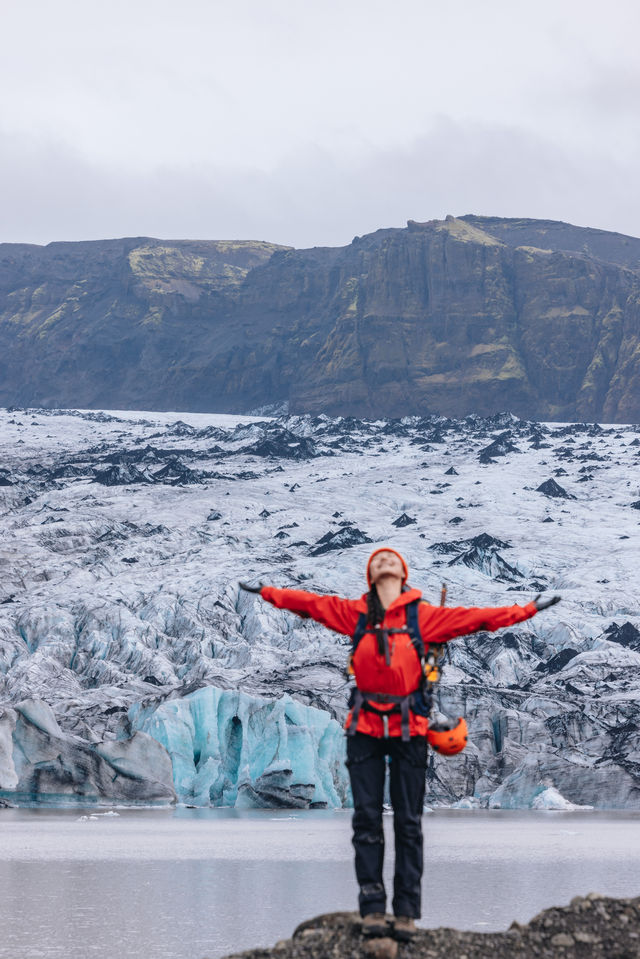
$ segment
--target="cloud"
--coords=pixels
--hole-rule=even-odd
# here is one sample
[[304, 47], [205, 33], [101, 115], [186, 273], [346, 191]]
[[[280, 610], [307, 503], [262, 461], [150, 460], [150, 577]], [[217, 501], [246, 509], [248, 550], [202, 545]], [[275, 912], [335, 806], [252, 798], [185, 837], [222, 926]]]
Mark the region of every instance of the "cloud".
[[403, 226], [408, 218], [422, 220], [462, 213], [556, 219], [640, 236], [640, 199], [633, 185], [639, 160], [637, 153], [620, 158], [606, 152], [574, 150], [516, 128], [457, 122], [442, 116], [429, 132], [404, 148], [372, 149], [363, 157], [345, 156], [313, 143], [291, 152], [271, 171], [238, 170], [212, 164], [158, 166], [149, 173], [130, 173], [97, 164], [62, 144], [26, 136], [0, 135], [0, 175], [5, 188], [1, 241], [38, 242], [148, 235], [167, 238], [262, 239], [298, 246], [340, 245], [380, 227]]
[[511, 0], [459, 0], [444, 6], [417, 0], [354, 0], [349, 5], [333, 0], [314, 6], [286, 0], [241, 0], [231, 5], [202, 0], [187, 0], [179, 7], [166, 0], [112, 1], [107, 14], [80, 0], [36, 1], [7, 9], [5, 51], [0, 63], [0, 172], [3, 178], [2, 241], [35, 241], [146, 234], [168, 237], [252, 237], [299, 245], [347, 243], [355, 233], [461, 212], [554, 218], [640, 234], [640, 209], [633, 181], [640, 157], [640, 79], [636, 49], [640, 10], [636, 0], [610, 0], [605, 18], [598, 0], [546, 0], [520, 6]]

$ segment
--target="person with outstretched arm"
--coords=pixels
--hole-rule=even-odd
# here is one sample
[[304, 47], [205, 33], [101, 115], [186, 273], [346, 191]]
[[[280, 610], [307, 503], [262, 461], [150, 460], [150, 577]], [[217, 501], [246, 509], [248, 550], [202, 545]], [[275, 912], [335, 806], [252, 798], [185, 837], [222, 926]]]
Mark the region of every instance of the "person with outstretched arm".
[[[421, 915], [421, 879], [423, 868], [422, 810], [424, 801], [428, 740], [440, 735], [429, 728], [428, 710], [422, 698], [425, 656], [430, 646], [481, 630], [492, 631], [526, 620], [560, 600], [557, 596], [542, 601], [539, 596], [525, 606], [478, 608], [433, 606], [422, 599], [421, 591], [408, 587], [408, 567], [403, 557], [392, 548], [384, 547], [373, 551], [366, 568], [368, 591], [359, 600], [298, 590], [240, 583], [241, 588], [258, 594], [274, 606], [317, 621], [335, 631], [352, 637], [352, 668], [356, 685], [345, 727], [347, 734], [347, 761], [354, 804], [353, 831], [356, 876], [359, 886], [359, 907], [365, 935], [380, 936], [390, 932], [386, 917], [386, 894], [383, 878], [384, 835], [382, 818], [385, 776], [385, 757], [389, 757], [391, 803], [394, 815], [395, 861], [393, 906], [395, 938], [409, 940], [416, 934], [415, 919]], [[463, 748], [464, 742], [451, 747], [451, 753]]]

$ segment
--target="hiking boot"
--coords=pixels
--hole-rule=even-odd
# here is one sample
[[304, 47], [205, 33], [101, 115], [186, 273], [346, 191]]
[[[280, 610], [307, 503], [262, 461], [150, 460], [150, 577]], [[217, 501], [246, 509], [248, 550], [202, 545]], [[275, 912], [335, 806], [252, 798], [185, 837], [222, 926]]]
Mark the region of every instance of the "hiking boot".
[[418, 930], [416, 926], [415, 921], [412, 917], [400, 916], [396, 916], [394, 922], [394, 934], [396, 939], [403, 941], [411, 941], [416, 935]]
[[362, 929], [363, 935], [371, 937], [382, 937], [388, 934], [388, 927], [385, 914], [381, 913], [371, 913], [363, 917], [362, 922]]

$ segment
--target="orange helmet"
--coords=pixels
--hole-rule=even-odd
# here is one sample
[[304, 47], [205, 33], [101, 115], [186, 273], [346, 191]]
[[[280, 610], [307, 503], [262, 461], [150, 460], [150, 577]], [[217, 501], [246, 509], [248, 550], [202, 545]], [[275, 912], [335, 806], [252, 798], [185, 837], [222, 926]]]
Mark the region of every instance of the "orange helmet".
[[427, 733], [427, 741], [432, 748], [439, 753], [445, 755], [453, 755], [460, 752], [466, 747], [468, 739], [468, 731], [466, 722], [464, 718], [459, 717], [456, 725], [451, 725], [444, 723], [437, 723], [429, 726]]

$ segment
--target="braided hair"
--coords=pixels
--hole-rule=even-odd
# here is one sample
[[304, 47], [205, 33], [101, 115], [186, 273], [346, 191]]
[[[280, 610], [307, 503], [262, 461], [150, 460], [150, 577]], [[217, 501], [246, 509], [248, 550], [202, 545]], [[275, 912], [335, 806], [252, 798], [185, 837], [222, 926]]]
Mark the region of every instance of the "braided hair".
[[367, 625], [373, 632], [377, 641], [378, 651], [380, 655], [385, 655], [388, 664], [389, 660], [388, 633], [381, 627], [386, 611], [379, 597], [376, 585], [373, 583], [367, 595]]
[[385, 609], [381, 602], [378, 594], [376, 585], [373, 583], [367, 595], [367, 626], [374, 627], [382, 623], [385, 613]]

